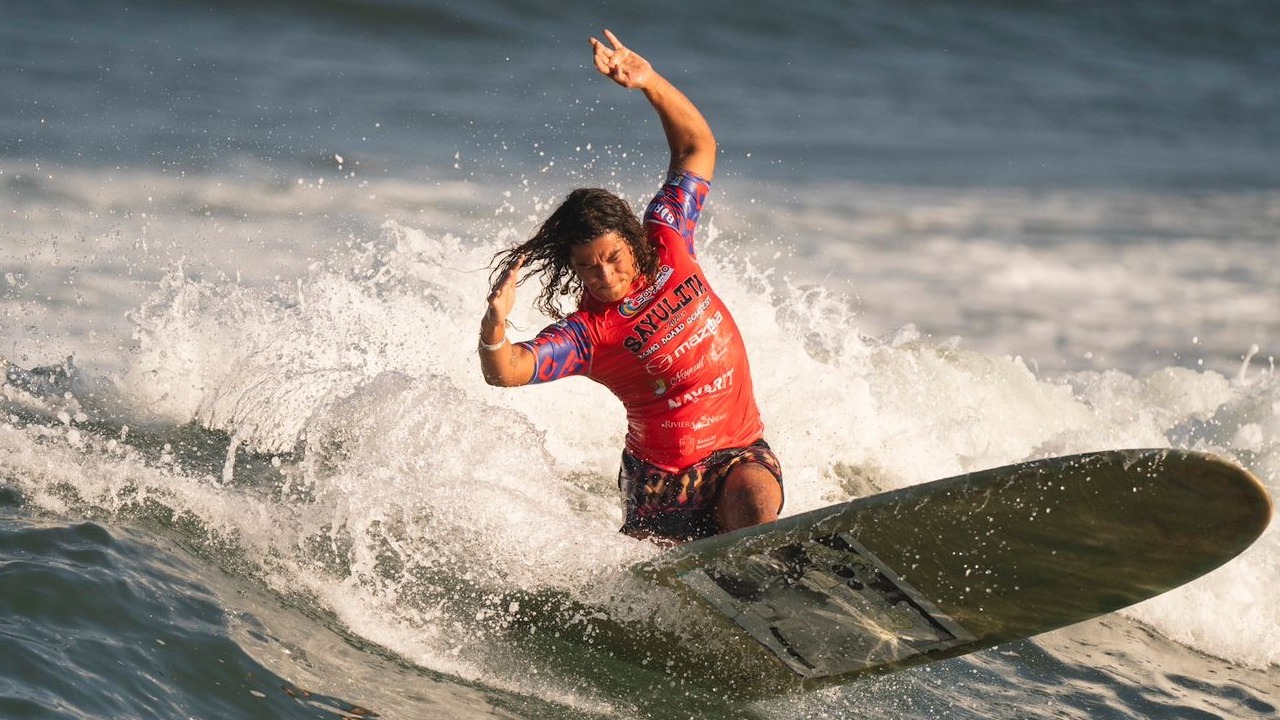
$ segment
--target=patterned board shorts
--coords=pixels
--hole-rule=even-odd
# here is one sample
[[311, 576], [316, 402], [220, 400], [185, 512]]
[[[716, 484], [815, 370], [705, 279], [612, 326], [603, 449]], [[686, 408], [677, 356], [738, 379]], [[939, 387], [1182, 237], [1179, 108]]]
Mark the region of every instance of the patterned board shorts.
[[685, 541], [712, 536], [719, 532], [713, 513], [721, 488], [732, 470], [741, 463], [757, 463], [769, 471], [782, 487], [783, 482], [780, 464], [768, 444], [762, 439], [749, 446], [716, 451], [703, 460], [677, 473], [671, 473], [643, 461], [624, 449], [618, 482], [626, 507], [626, 520], [620, 532], [640, 536], [659, 536], [680, 541]]

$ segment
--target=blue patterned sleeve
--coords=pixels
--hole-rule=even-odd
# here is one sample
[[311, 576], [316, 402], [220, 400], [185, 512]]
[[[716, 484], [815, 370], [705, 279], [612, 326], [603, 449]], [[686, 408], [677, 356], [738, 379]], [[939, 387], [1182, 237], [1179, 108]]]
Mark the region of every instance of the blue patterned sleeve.
[[674, 230], [684, 238], [688, 252], [696, 256], [694, 245], [694, 233], [710, 186], [709, 181], [693, 173], [683, 170], [673, 170], [668, 175], [662, 187], [650, 203], [644, 215], [644, 224], [668, 227]]
[[535, 354], [536, 366], [530, 384], [536, 384], [576, 375], [585, 375], [590, 368], [592, 348], [585, 326], [575, 314], [545, 328], [532, 340], [518, 343]]

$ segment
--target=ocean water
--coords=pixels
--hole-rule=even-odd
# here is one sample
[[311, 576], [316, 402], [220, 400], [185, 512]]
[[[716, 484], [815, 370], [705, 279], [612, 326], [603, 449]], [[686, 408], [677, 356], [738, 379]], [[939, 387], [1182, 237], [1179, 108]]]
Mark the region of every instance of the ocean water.
[[[482, 384], [473, 350], [492, 255], [526, 236], [570, 188], [604, 185], [643, 205], [663, 174], [667, 150], [648, 106], [594, 74], [585, 38], [608, 26], [689, 93], [716, 129], [722, 155], [699, 239], [705, 268], [746, 334], [768, 436], [787, 470], [788, 514], [955, 474], [1050, 455], [1139, 445], [1213, 450], [1242, 462], [1276, 492], [1280, 474], [1280, 8], [1269, 2], [999, 2], [627, 3], [382, 0], [110, 3], [50, 0], [0, 6], [0, 355], [6, 359], [0, 414], [0, 716], [18, 718], [252, 717], [643, 718], [1244, 718], [1280, 716], [1280, 541], [1274, 528], [1240, 558], [1200, 580], [1122, 613], [1009, 646], [801, 697], [750, 703], [606, 662], [586, 644], [556, 642], [585, 632], [592, 618], [562, 617], [528, 628], [515, 598], [553, 596], [624, 619], [665, 618], [662, 596], [629, 580], [626, 567], [658, 551], [616, 534], [621, 512], [613, 484], [625, 421], [609, 393], [583, 380], [504, 392]], [[522, 305], [515, 320], [530, 335], [546, 321]]]

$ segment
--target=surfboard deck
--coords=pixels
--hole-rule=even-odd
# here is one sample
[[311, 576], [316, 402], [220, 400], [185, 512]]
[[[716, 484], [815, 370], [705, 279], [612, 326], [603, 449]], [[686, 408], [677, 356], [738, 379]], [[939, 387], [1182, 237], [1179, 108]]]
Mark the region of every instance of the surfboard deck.
[[1233, 462], [1208, 454], [1168, 449], [1138, 449], [1101, 452], [1047, 459], [976, 472], [876, 495], [680, 546], [635, 569], [650, 581], [673, 588], [707, 627], [706, 639], [680, 648], [681, 662], [697, 667], [702, 680], [747, 695], [767, 695], [846, 683], [854, 678], [960, 655], [1053, 630], [1130, 606], [1197, 578], [1242, 553], [1266, 528], [1272, 513], [1271, 501], [1259, 480]]

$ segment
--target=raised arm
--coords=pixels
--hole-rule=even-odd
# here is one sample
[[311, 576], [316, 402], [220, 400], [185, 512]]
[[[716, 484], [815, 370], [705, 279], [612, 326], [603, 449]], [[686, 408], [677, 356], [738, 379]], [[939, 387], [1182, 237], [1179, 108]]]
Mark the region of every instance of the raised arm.
[[716, 143], [709, 124], [691, 101], [678, 89], [653, 69], [649, 62], [622, 44], [612, 32], [605, 29], [604, 33], [612, 48], [594, 37], [590, 39], [594, 54], [594, 64], [599, 71], [624, 88], [641, 90], [654, 108], [660, 118], [671, 153], [670, 170], [686, 170], [709, 180], [713, 177], [716, 158]]

